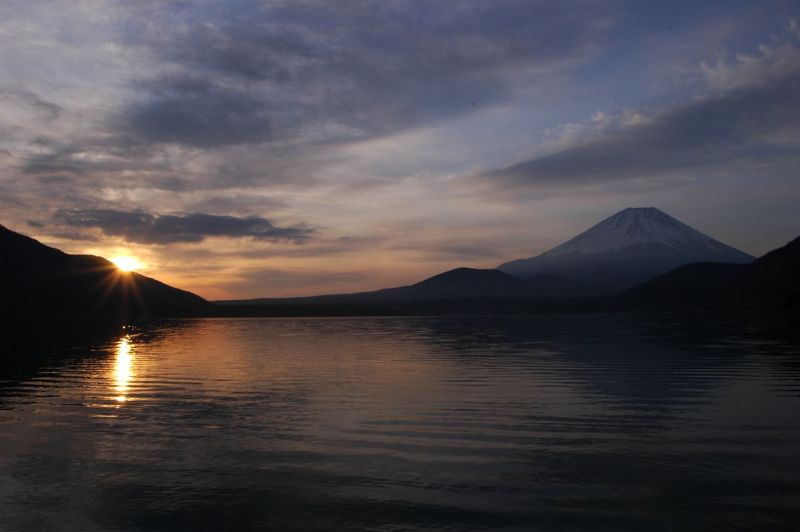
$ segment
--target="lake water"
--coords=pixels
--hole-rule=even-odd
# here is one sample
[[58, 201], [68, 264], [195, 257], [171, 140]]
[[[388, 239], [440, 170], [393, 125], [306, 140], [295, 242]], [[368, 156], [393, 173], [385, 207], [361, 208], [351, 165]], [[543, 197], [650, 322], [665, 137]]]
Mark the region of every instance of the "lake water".
[[127, 326], [88, 324], [46, 325], [5, 335], [0, 386], [0, 531], [223, 530], [771, 530], [798, 530], [800, 514], [800, 339], [787, 323], [769, 319], [603, 316], [572, 316], [186, 320]]

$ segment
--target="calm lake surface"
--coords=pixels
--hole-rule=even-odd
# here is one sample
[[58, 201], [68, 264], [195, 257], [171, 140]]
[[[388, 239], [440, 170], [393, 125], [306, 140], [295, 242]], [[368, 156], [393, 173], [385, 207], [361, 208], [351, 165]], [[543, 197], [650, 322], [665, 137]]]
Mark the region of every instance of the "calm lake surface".
[[0, 379], [0, 529], [4, 531], [226, 530], [798, 530], [800, 515], [800, 337], [781, 319], [601, 316], [568, 316], [185, 320], [127, 326], [89, 324], [47, 325], [6, 335]]

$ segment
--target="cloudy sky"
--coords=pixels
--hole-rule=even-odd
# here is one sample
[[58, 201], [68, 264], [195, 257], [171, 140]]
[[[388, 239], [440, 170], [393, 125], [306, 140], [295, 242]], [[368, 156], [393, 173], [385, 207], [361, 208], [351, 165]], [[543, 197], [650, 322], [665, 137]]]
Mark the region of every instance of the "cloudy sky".
[[138, 258], [141, 272], [212, 298], [301, 295], [369, 289], [404, 284], [456, 266], [492, 267], [507, 260], [538, 254], [627, 206], [655, 206], [729, 244], [758, 256], [800, 234], [800, 5], [792, 1], [747, 1], [379, 0], [372, 1], [276, 0], [3, 0], [0, 9], [0, 223], [70, 252]]

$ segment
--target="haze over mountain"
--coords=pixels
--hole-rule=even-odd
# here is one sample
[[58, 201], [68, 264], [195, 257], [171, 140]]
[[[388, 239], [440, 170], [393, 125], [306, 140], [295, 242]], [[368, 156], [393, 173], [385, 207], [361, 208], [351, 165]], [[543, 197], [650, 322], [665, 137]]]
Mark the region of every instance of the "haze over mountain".
[[565, 312], [600, 310], [605, 302], [581, 298], [553, 297], [556, 292], [567, 291], [570, 287], [566, 281], [555, 276], [541, 275], [524, 281], [497, 269], [481, 269], [460, 267], [433, 276], [411, 285], [366, 292], [291, 298], [269, 298], [217, 301], [222, 315], [280, 316], [285, 315], [383, 315], [512, 314], [538, 312]]
[[134, 272], [122, 272], [112, 263], [104, 258], [90, 255], [70, 255], [6, 228], [0, 225], [0, 316], [29, 316], [46, 315], [114, 317], [119, 316], [176, 316], [208, 313], [211, 305], [201, 297]]
[[346, 294], [338, 294], [292, 298], [265, 298], [246, 300], [222, 301], [218, 303], [229, 304], [300, 303], [322, 303], [335, 302], [358, 303], [387, 303], [480, 297], [512, 297], [524, 295], [528, 289], [526, 283], [515, 277], [495, 269], [480, 269], [460, 267], [431, 277], [412, 285], [383, 289], [374, 291]]
[[524, 280], [545, 274], [554, 275], [574, 283], [573, 291], [583, 295], [608, 295], [616, 293], [685, 264], [705, 262], [744, 264], [752, 261], [754, 257], [718, 241], [683, 223], [654, 207], [642, 208], [626, 208], [566, 242], [536, 257], [511, 261], [500, 265], [498, 269]]
[[513, 261], [502, 265], [497, 269], [455, 268], [411, 285], [366, 292], [338, 294], [292, 298], [267, 298], [221, 302], [227, 304], [240, 304], [395, 303], [452, 299], [504, 297], [510, 298], [592, 297], [614, 295], [660, 274], [689, 263], [706, 262], [741, 264], [751, 262], [753, 257], [720, 242], [682, 223], [656, 208], [628, 208], [604, 220], [578, 236], [535, 258]]

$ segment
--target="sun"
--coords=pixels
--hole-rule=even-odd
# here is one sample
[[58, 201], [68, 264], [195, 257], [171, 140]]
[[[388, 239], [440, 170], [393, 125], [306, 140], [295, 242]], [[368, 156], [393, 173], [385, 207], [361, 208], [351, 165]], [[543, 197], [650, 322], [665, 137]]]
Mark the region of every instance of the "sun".
[[118, 269], [125, 272], [129, 272], [141, 267], [143, 265], [136, 258], [129, 256], [118, 256], [111, 259], [111, 263], [112, 261]]

